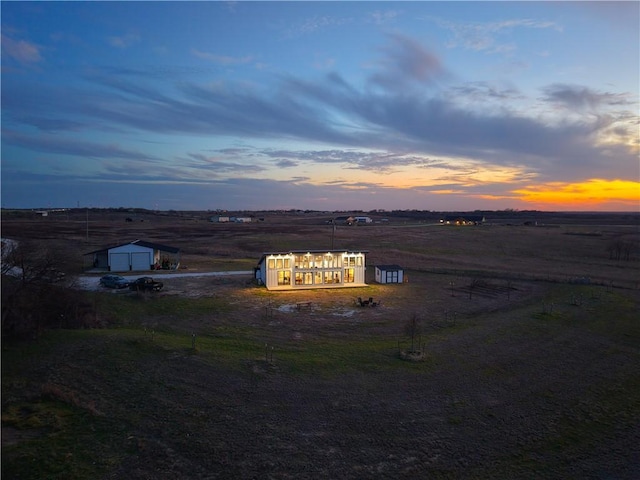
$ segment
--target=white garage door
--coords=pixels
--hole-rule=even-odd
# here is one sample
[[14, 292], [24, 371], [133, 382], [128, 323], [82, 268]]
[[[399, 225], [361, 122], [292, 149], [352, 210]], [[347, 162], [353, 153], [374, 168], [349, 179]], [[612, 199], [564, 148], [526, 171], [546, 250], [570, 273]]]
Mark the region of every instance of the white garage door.
[[109, 256], [109, 263], [111, 271], [118, 272], [130, 271], [129, 264], [129, 253], [111, 253]]
[[149, 270], [151, 265], [151, 256], [149, 252], [135, 252], [131, 254], [132, 256], [131, 264], [132, 266], [132, 270], [135, 271]]

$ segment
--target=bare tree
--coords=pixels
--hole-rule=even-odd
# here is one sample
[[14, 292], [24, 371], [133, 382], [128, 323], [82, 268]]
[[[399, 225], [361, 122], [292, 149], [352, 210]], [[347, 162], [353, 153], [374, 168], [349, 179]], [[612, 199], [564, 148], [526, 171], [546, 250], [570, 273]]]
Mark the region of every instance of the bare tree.
[[422, 331], [421, 319], [417, 313], [413, 313], [406, 323], [405, 326], [405, 334], [411, 338], [411, 352], [415, 352], [415, 341], [420, 335]]
[[23, 241], [19, 242], [2, 240], [2, 264], [1, 268], [2, 278], [1, 291], [2, 297], [1, 310], [2, 332], [8, 335], [32, 336], [45, 328], [75, 327], [78, 323], [78, 319], [85, 323], [90, 316], [90, 308], [80, 292], [67, 288], [70, 282], [60, 268], [64, 255], [55, 255], [54, 251], [35, 241]]

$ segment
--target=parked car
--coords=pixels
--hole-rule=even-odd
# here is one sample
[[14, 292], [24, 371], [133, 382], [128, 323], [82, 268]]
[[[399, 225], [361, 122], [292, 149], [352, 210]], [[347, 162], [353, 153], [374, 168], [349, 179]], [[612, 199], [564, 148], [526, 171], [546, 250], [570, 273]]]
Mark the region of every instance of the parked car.
[[163, 283], [159, 281], [155, 281], [152, 277], [141, 277], [130, 283], [129, 288], [135, 291], [160, 291], [163, 287]]
[[101, 286], [109, 288], [113, 288], [120, 289], [128, 287], [130, 284], [130, 282], [122, 276], [110, 274], [101, 277], [99, 282]]

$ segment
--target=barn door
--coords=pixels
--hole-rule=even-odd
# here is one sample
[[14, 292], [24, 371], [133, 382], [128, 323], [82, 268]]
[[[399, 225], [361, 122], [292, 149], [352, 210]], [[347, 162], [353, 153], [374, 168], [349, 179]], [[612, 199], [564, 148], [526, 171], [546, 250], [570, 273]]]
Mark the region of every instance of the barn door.
[[132, 254], [131, 263], [133, 271], [141, 271], [150, 270], [151, 266], [151, 257], [149, 252], [134, 252]]
[[122, 272], [130, 270], [129, 259], [129, 253], [111, 253], [109, 256], [109, 262], [110, 270], [114, 272]]

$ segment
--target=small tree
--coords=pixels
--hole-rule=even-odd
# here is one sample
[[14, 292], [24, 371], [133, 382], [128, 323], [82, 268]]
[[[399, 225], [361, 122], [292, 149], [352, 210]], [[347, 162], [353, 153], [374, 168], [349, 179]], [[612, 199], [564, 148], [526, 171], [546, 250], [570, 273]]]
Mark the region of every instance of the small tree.
[[422, 330], [421, 325], [421, 319], [417, 313], [413, 313], [406, 323], [405, 326], [405, 334], [411, 338], [411, 352], [415, 352], [415, 341], [420, 335]]

